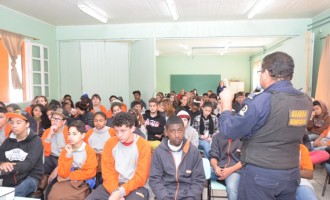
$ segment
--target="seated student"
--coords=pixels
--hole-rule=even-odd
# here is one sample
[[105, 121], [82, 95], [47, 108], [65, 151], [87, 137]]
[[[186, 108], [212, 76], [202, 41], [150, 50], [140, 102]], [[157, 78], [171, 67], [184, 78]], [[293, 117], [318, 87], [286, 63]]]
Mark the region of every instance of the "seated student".
[[114, 100], [114, 101], [111, 105], [110, 112], [111, 110], [111, 117], [107, 119], [107, 121], [106, 125], [110, 127], [113, 127], [112, 122], [114, 118], [116, 115], [117, 114], [120, 112], [122, 112], [121, 106], [122, 106], [119, 100]]
[[[56, 193], [52, 192], [52, 189], [62, 182], [73, 181], [87, 181], [87, 184], [91, 184], [90, 187], [93, 187], [96, 181], [92, 179], [96, 176], [97, 162], [95, 153], [93, 149], [83, 141], [86, 131], [84, 122], [80, 120], [76, 120], [71, 123], [68, 128], [68, 138], [69, 142], [61, 153], [58, 160], [58, 177], [52, 181], [48, 187], [44, 197], [51, 199], [56, 199]], [[66, 196], [67, 199], [74, 199], [74, 196], [70, 196], [69, 192]], [[70, 187], [70, 185], [67, 186]]]
[[6, 106], [7, 110], [8, 113], [12, 113], [17, 110], [19, 110], [20, 112], [21, 109], [19, 105], [17, 104], [11, 103], [13, 104], [10, 104]]
[[211, 102], [213, 106], [213, 110], [215, 110], [217, 107], [217, 95], [215, 93], [211, 93], [209, 96], [209, 102]]
[[177, 116], [171, 116], [166, 123], [166, 132], [167, 136], [153, 153], [150, 171], [149, 184], [157, 199], [176, 199], [180, 200], [187, 199], [199, 199], [203, 191], [205, 183], [205, 177], [202, 160], [198, 149], [187, 140], [184, 137], [185, 128], [182, 119]]
[[322, 102], [318, 100], [315, 100], [313, 103], [313, 111], [311, 115], [310, 119], [307, 126], [307, 130], [309, 131], [309, 138], [313, 141], [317, 139], [323, 131], [327, 129], [329, 127], [330, 123], [330, 119], [326, 105]]
[[211, 148], [210, 142], [212, 141], [212, 135], [218, 132], [218, 120], [216, 116], [212, 114], [212, 112], [213, 106], [211, 102], [205, 102], [203, 105], [202, 110], [202, 114], [199, 115], [195, 117], [192, 127], [196, 129], [199, 134], [199, 147], [203, 149], [206, 157], [209, 158], [209, 152]]
[[10, 125], [9, 125], [6, 117], [7, 109], [4, 107], [0, 107], [0, 146], [9, 135], [11, 131]]
[[91, 112], [94, 113], [95, 113], [100, 111], [106, 114], [107, 114], [107, 110], [101, 103], [101, 99], [100, 95], [96, 94], [95, 93], [92, 97], [93, 110], [92, 108]]
[[191, 108], [188, 112], [191, 118], [190, 123], [190, 125], [192, 125], [195, 117], [201, 114], [201, 108], [200, 110], [201, 103], [202, 103], [200, 98], [198, 96], [197, 98], [193, 100]]
[[30, 127], [35, 133], [41, 137], [42, 136], [45, 129], [49, 128], [51, 123], [47, 115], [47, 109], [41, 104], [37, 104], [33, 106], [31, 111], [32, 115], [28, 114], [26, 116], [30, 123]]
[[173, 106], [172, 102], [168, 98], [164, 98], [164, 100], [163, 98], [160, 104], [159, 103], [158, 111], [160, 111], [162, 116], [167, 120], [170, 117], [175, 115], [176, 114], [175, 111], [176, 110]]
[[188, 112], [190, 108], [188, 105], [188, 97], [186, 95], [182, 95], [180, 101], [179, 105], [175, 110], [175, 112], [176, 114], [182, 110], [186, 111]]
[[232, 107], [235, 111], [237, 113], [242, 109], [244, 100], [245, 100], [245, 97], [244, 92], [238, 92], [235, 98], [235, 102], [233, 103]]
[[106, 199], [113, 200], [119, 200], [124, 199], [126, 200], [149, 199], [148, 191], [145, 187], [148, 178], [150, 166], [151, 150], [148, 142], [139, 136], [133, 133], [135, 120], [133, 116], [128, 113], [120, 112], [114, 118], [113, 123], [116, 133], [116, 137], [113, 137], [106, 142], [102, 155], [102, 170], [103, 184], [98, 187], [88, 196], [87, 200], [102, 200]]
[[106, 121], [107, 123], [106, 115], [102, 112], [100, 111], [95, 113], [94, 118], [94, 128], [87, 131], [86, 135], [84, 138], [84, 142], [85, 142], [92, 147], [97, 154], [101, 154], [103, 150], [105, 144], [108, 139], [109, 139], [113, 136], [115, 136], [115, 134], [114, 130], [107, 126], [106, 125]]
[[35, 191], [43, 173], [43, 148], [42, 143], [40, 137], [35, 134], [29, 127], [29, 123], [26, 117], [19, 113], [7, 113], [6, 116], [9, 121], [11, 128], [11, 132], [9, 136], [3, 143], [0, 147], [0, 179], [3, 179], [2, 186], [9, 187], [15, 187], [15, 196], [25, 197], [31, 193]]
[[123, 112], [127, 112], [127, 106], [124, 102], [122, 97], [120, 96], [117, 97], [117, 98], [120, 102], [122, 106], [121, 107]]
[[75, 120], [80, 120], [84, 122], [85, 124], [86, 130], [90, 130], [89, 129], [94, 127], [94, 121], [93, 123], [94, 115], [90, 110], [89, 112], [89, 105], [83, 102], [77, 102], [75, 106], [76, 107], [77, 115], [75, 116]]
[[145, 139], [146, 139], [146, 130], [144, 126], [144, 120], [141, 114], [139, 114], [137, 110], [133, 108], [132, 108], [128, 110], [128, 114], [129, 112], [135, 119], [135, 128], [134, 133], [140, 136]]
[[300, 144], [300, 172], [301, 180], [296, 192], [296, 200], [316, 200], [318, 199], [316, 195], [313, 187], [309, 181], [307, 180], [313, 178], [313, 165], [307, 148], [302, 144]]
[[190, 125], [190, 114], [189, 116], [188, 112], [181, 110], [183, 111], [178, 112], [177, 115], [179, 117], [183, 120], [185, 131], [185, 135], [184, 133], [185, 138], [191, 142], [192, 144], [198, 148], [199, 142], [199, 135], [197, 131], [191, 126]]
[[153, 150], [159, 145], [163, 137], [164, 129], [166, 122], [165, 118], [158, 112], [158, 103], [156, 99], [155, 98], [151, 98], [150, 100], [149, 98], [149, 109], [151, 110], [147, 110], [143, 116], [143, 117], [145, 121], [145, 126], [147, 130], [147, 139]]
[[[45, 162], [44, 163], [44, 174], [46, 175], [50, 175], [58, 165], [58, 158], [60, 154], [68, 142], [68, 129], [66, 125], [65, 127], [67, 115], [66, 117], [65, 112], [62, 108], [57, 108], [57, 110], [51, 112], [51, 127], [45, 130], [43, 135], [41, 139], [43, 143], [44, 149]], [[56, 173], [52, 175], [51, 179], [55, 177]], [[45, 188], [41, 188], [39, 189], [43, 189]]]
[[216, 180], [224, 181], [226, 186], [227, 195], [229, 200], [236, 200], [237, 198], [239, 181], [240, 179], [240, 170], [242, 167], [240, 160], [240, 156], [242, 144], [241, 140], [235, 139], [237, 140], [225, 139], [221, 133], [213, 134], [210, 155], [210, 162], [213, 169], [211, 174], [211, 179]]
[[142, 109], [146, 109], [146, 104], [143, 100], [142, 98], [141, 100], [141, 92], [138, 90], [134, 91], [132, 93], [134, 96], [134, 101], [131, 102], [131, 107], [129, 108], [133, 108], [133, 102], [136, 101], [140, 101], [142, 105]]
[[145, 110], [143, 109], [141, 101], [133, 101], [132, 104], [133, 108], [136, 109], [142, 116], [145, 112]]

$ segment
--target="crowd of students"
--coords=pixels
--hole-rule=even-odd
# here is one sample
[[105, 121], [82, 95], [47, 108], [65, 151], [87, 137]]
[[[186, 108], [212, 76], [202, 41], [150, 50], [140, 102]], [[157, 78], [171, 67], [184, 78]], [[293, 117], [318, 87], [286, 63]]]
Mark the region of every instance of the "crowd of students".
[[[108, 111], [101, 103], [101, 97], [95, 93], [91, 98], [86, 94], [82, 95], [80, 100], [74, 104], [70, 95], [65, 95], [61, 101], [53, 100], [49, 102], [45, 96], [37, 96], [28, 107], [22, 109], [16, 104], [0, 104], [0, 179], [3, 179], [3, 186], [15, 187], [15, 196], [29, 196], [52, 200], [62, 198], [57, 191], [70, 186], [71, 182], [83, 181], [80, 186], [87, 185], [88, 190], [85, 197], [89, 200], [102, 199], [149, 199], [150, 193], [148, 184], [157, 199], [199, 199], [205, 185], [205, 177], [202, 162], [202, 156], [210, 160], [212, 168], [212, 178], [226, 185], [228, 199], [233, 200], [237, 199], [237, 193], [239, 186], [241, 163], [240, 159], [242, 146], [241, 140], [226, 139], [219, 131], [218, 118], [221, 114], [221, 102], [219, 95], [225, 87], [221, 81], [215, 95], [211, 90], [199, 97], [197, 90], [187, 91], [181, 90], [177, 96], [174, 91], [166, 95], [161, 92], [157, 93], [156, 97], [148, 99], [148, 105], [142, 100], [140, 91], [133, 91], [134, 99], [128, 109], [122, 98], [111, 94], [109, 100], [111, 105]], [[301, 145], [300, 167], [301, 171], [302, 183], [297, 192], [297, 199], [317, 199], [311, 185], [307, 180], [312, 178], [313, 164], [323, 163], [329, 159], [329, 154], [324, 150], [330, 146], [330, 119], [326, 106], [320, 101], [314, 101], [313, 109], [304, 143], [308, 147]], [[238, 92], [233, 103], [233, 113], [237, 113], [243, 108], [245, 96], [244, 92]]]

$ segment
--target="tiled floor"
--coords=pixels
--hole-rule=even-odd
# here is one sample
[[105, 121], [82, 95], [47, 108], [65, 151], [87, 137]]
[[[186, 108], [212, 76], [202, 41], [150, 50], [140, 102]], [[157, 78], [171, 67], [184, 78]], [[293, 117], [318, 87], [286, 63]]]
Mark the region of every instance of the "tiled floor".
[[[325, 180], [326, 174], [326, 170], [320, 165], [316, 165], [314, 171], [314, 178], [311, 180], [310, 181], [312, 184], [315, 190], [317, 196], [319, 200], [329, 200], [330, 198], [330, 184], [327, 185], [325, 193], [323, 197], [322, 196], [322, 192]], [[214, 195], [223, 195], [223, 191], [214, 191], [215, 192]], [[207, 199], [206, 194], [206, 190], [205, 188], [203, 195], [203, 200], [205, 200]], [[224, 199], [226, 198], [221, 198]], [[219, 197], [218, 199], [220, 199]]]

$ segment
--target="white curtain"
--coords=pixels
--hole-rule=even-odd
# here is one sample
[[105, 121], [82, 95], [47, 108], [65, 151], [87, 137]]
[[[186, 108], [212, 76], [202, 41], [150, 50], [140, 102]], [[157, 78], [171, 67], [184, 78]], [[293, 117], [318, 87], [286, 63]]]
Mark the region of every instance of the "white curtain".
[[70, 94], [74, 102], [79, 101], [82, 94], [81, 62], [80, 43], [79, 41], [64, 41], [59, 43], [59, 54], [60, 78], [59, 82], [60, 86], [60, 94], [62, 98], [66, 94]]
[[23, 86], [18, 74], [16, 67], [16, 61], [17, 57], [21, 54], [21, 47], [23, 40], [24, 42], [24, 37], [21, 35], [14, 33], [1, 30], [0, 32], [2, 39], [4, 45], [12, 61], [11, 62], [11, 76], [12, 84], [14, 89], [23, 89]]
[[155, 44], [155, 39], [148, 39], [144, 40], [133, 42], [130, 48], [130, 66], [129, 70], [130, 96], [130, 101], [134, 100], [132, 92], [135, 90], [141, 90], [141, 97], [146, 103], [148, 108], [148, 101], [151, 97], [155, 97], [156, 89], [156, 67]]
[[89, 41], [81, 42], [81, 64], [82, 76], [81, 74], [82, 82], [82, 93], [88, 93], [90, 97], [95, 93], [99, 94], [102, 99], [102, 104], [106, 106], [109, 110], [110, 105], [108, 100], [111, 95], [122, 96], [124, 100], [124, 103], [129, 104], [128, 100], [129, 96], [129, 79], [128, 72], [129, 68], [128, 43], [115, 42], [99, 41]]

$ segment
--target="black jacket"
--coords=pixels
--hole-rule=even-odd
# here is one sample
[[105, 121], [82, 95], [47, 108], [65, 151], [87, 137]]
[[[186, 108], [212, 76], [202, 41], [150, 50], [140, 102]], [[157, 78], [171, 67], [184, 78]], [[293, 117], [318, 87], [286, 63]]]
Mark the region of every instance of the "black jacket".
[[145, 121], [145, 126], [147, 130], [147, 139], [153, 141], [157, 140], [160, 141], [162, 139], [155, 136], [156, 134], [163, 135], [164, 131], [164, 128], [166, 123], [166, 119], [162, 116], [161, 116], [160, 112], [157, 112], [157, 114], [155, 117], [151, 117], [150, 115], [150, 111], [148, 109], [143, 116], [143, 117]]
[[8, 162], [17, 163], [14, 166], [14, 170], [10, 172], [1, 171], [0, 179], [3, 179], [3, 186], [14, 187], [20, 184], [25, 178], [29, 176], [38, 180], [39, 180], [43, 174], [43, 147], [42, 142], [39, 136], [34, 132], [30, 131], [28, 136], [24, 141], [17, 142], [16, 138], [10, 137], [13, 136], [12, 132], [9, 136], [0, 147], [0, 163], [4, 162]]

